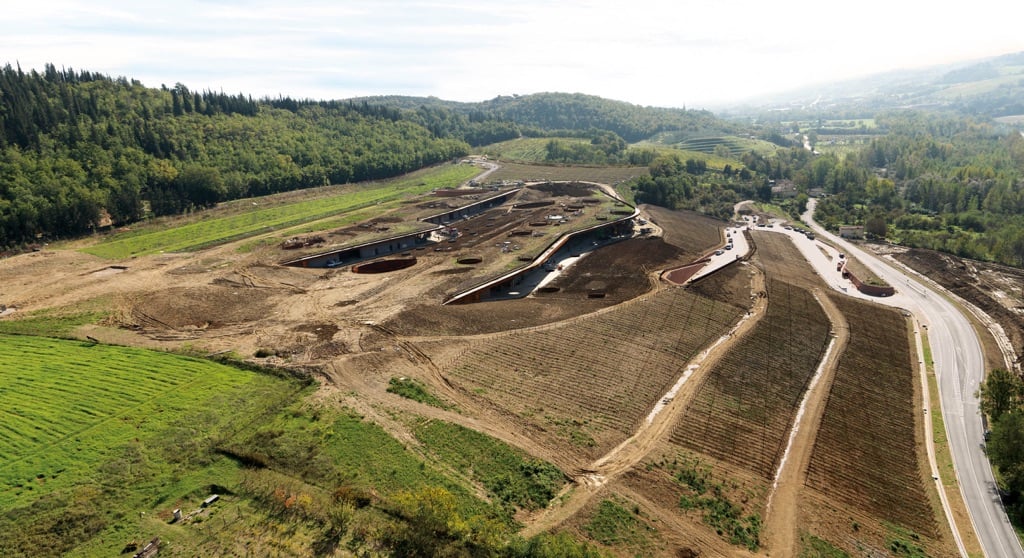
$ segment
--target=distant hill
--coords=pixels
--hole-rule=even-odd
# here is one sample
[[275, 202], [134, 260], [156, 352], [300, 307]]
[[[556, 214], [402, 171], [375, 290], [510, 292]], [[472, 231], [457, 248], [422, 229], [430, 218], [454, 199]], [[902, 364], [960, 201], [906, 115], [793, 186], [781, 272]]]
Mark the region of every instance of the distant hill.
[[583, 131], [595, 129], [612, 131], [630, 143], [647, 139], [660, 132], [673, 131], [687, 132], [693, 135], [705, 135], [731, 131], [731, 125], [717, 118], [709, 111], [672, 108], [648, 107], [577, 93], [538, 93], [527, 95], [499, 96], [491, 100], [467, 103], [441, 100], [435, 97], [383, 96], [350, 99], [354, 101], [414, 111], [423, 107], [434, 109], [446, 109], [481, 119], [485, 116], [514, 122], [527, 132], [532, 128], [548, 131], [556, 130]]
[[993, 118], [1024, 114], [1024, 51], [991, 58], [912, 70], [902, 70], [878, 74], [860, 79], [810, 87], [765, 98], [729, 109], [727, 113], [749, 113], [768, 110], [844, 113], [851, 117], [894, 108], [923, 108], [953, 111], [963, 114]]

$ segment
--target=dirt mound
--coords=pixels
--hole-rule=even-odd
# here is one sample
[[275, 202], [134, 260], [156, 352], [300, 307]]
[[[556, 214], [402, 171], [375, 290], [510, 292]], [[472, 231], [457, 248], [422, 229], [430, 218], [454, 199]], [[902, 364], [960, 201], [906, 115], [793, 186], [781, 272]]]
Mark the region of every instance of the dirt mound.
[[687, 288], [696, 293], [713, 300], [742, 307], [749, 300], [750, 292], [749, 268], [741, 265], [731, 265], [691, 285]]
[[690, 259], [681, 263], [688, 263], [722, 242], [721, 229], [726, 225], [722, 221], [690, 211], [675, 211], [655, 206], [643, 205], [642, 210], [651, 216], [651, 220], [664, 230], [664, 241], [680, 250], [682, 255]]
[[607, 297], [620, 301], [633, 298], [651, 289], [651, 285], [646, 272], [667, 266], [683, 257], [681, 250], [658, 239], [631, 239], [613, 244], [591, 253], [574, 264], [569, 271], [552, 282], [552, 286], [560, 287], [560, 294], [568, 296], [577, 295], [585, 296], [596, 289], [602, 290]]
[[552, 196], [587, 197], [593, 195], [593, 187], [585, 184], [573, 182], [569, 183], [559, 183], [553, 182], [534, 186], [533, 188], [542, 192], [545, 192]]
[[194, 327], [202, 329], [215, 328], [238, 323], [253, 322], [263, 319], [271, 310], [270, 295], [266, 290], [214, 285], [202, 287], [180, 287], [157, 291], [139, 297], [131, 309], [132, 316], [141, 325], [149, 327], [164, 327], [173, 329]]
[[337, 325], [326, 323], [310, 323], [308, 324], [303, 324], [292, 328], [292, 331], [314, 334], [319, 341], [326, 341], [332, 339], [333, 337], [339, 330]]

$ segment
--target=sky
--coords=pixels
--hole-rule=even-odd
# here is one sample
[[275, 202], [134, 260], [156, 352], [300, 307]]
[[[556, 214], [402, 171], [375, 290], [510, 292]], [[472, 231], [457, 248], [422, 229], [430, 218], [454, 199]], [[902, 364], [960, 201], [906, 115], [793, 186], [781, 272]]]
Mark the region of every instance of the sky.
[[230, 0], [125, 1], [107, 0], [4, 0], [0, 25], [0, 63], [41, 70], [45, 64], [137, 79], [150, 88], [181, 83], [192, 89], [307, 99], [339, 99], [376, 95], [434, 96], [453, 101], [481, 101], [504, 95], [552, 91], [590, 94], [640, 105], [713, 109], [764, 95], [888, 71], [960, 62], [1024, 50], [1024, 3], [1008, 0], [976, 0], [955, 5], [915, 0], [868, 0], [840, 3], [793, 0], [515, 0], [498, 2], [483, 0], [279, 0], [271, 2]]

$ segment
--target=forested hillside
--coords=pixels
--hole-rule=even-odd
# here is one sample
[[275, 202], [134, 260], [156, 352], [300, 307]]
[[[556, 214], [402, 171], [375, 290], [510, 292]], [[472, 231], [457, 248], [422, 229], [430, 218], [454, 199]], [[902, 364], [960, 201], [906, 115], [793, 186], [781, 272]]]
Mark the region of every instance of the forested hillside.
[[456, 103], [427, 98], [395, 97], [333, 101], [261, 99], [210, 91], [190, 91], [184, 84], [150, 89], [136, 81], [47, 65], [42, 73], [9, 66], [0, 69], [0, 247], [16, 246], [39, 239], [75, 236], [104, 226], [130, 223], [149, 215], [174, 214], [228, 200], [316, 186], [390, 177], [469, 153], [469, 148], [528, 135], [565, 135], [592, 138], [595, 145], [584, 154], [591, 163], [624, 161], [624, 140], [632, 142], [666, 130], [721, 130], [726, 126], [707, 112], [643, 107], [584, 95], [542, 94], [520, 97], [501, 97], [480, 103]]
[[[154, 89], [126, 79], [48, 67], [43, 73], [27, 72], [7, 66], [0, 71], [0, 246], [10, 246], [43, 237], [79, 235], [104, 224], [133, 222], [148, 214], [170, 214], [231, 199], [328, 184], [390, 177], [468, 153], [463, 134], [471, 127], [462, 120], [435, 115], [433, 121], [362, 103], [296, 101], [289, 99], [255, 101], [243, 95], [191, 91], [183, 85]], [[509, 126], [501, 126], [507, 135], [517, 133]]]
[[810, 195], [821, 195], [815, 218], [833, 231], [841, 224], [862, 225], [870, 237], [892, 241], [909, 246], [939, 250], [974, 259], [1024, 267], [1024, 133], [996, 123], [965, 116], [902, 110], [875, 115], [875, 122], [886, 134], [871, 137], [862, 145], [842, 154], [828, 151], [817, 155], [804, 148], [781, 149], [769, 157], [750, 152], [740, 155], [740, 172], [708, 173], [694, 161], [683, 162], [660, 157], [650, 164], [650, 176], [633, 180], [637, 200], [677, 208], [688, 208], [727, 218], [731, 202], [747, 198], [767, 200], [771, 195], [767, 180], [791, 180], [798, 192], [795, 198], [781, 202], [797, 216]]
[[828, 156], [817, 158], [806, 172], [796, 176], [809, 187], [821, 187], [835, 195], [818, 204], [818, 217], [824, 223], [835, 226], [840, 223], [861, 224], [873, 235], [911, 246], [935, 249], [974, 259], [992, 261], [1019, 267], [1024, 266], [1024, 139], [1017, 131], [963, 117], [949, 117], [902, 111], [879, 116], [878, 120], [890, 128], [888, 135], [874, 139], [854, 157], [843, 160]]
[[930, 111], [968, 115], [980, 118], [993, 118], [1024, 114], [1024, 51], [967, 63], [947, 64], [918, 69], [906, 69], [873, 75], [850, 81], [827, 83], [806, 87], [753, 102], [744, 107], [734, 107], [726, 112], [748, 116], [756, 115], [759, 121], [867, 118], [881, 111], [914, 107]]
[[461, 103], [433, 98], [398, 96], [368, 97], [365, 101], [386, 106], [411, 110], [426, 107], [451, 110], [478, 119], [489, 117], [513, 121], [522, 128], [524, 135], [530, 135], [541, 131], [584, 132], [595, 129], [613, 132], [630, 143], [643, 140], [663, 131], [689, 131], [696, 135], [709, 133], [716, 134], [735, 128], [706, 111], [671, 108], [646, 107], [584, 94], [552, 93], [538, 93], [529, 95], [500, 96], [490, 100], [477, 103]]

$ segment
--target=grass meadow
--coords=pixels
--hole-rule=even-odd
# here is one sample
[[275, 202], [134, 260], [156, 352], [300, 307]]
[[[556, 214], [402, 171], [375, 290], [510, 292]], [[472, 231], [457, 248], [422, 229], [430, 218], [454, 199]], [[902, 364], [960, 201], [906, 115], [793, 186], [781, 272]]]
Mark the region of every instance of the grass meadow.
[[56, 555], [108, 529], [132, 530], [139, 514], [191, 495], [205, 494], [211, 485], [231, 485], [237, 474], [237, 465], [209, 451], [218, 442], [279, 409], [306, 388], [300, 383], [182, 355], [40, 337], [1, 335], [0, 346], [0, 490], [0, 555], [18, 554], [29, 544], [44, 555]]
[[[506, 534], [514, 530], [516, 508], [542, 508], [566, 481], [563, 474], [548, 463], [535, 460], [490, 437], [448, 423], [413, 423], [412, 429], [427, 451], [412, 450], [378, 425], [343, 407], [311, 403], [309, 382], [172, 353], [42, 337], [0, 334], [0, 551], [0, 555], [112, 555], [159, 535], [162, 551], [174, 555], [272, 554], [301, 555], [341, 540], [357, 546], [365, 529], [386, 529], [411, 498], [440, 491], [461, 518], [488, 518]], [[200, 503], [213, 492], [221, 496], [220, 503], [201, 511]], [[179, 508], [190, 518], [173, 522], [172, 510]]]
[[379, 213], [382, 204], [398, 201], [408, 196], [426, 193], [434, 189], [454, 186], [478, 174], [481, 169], [468, 165], [447, 165], [391, 181], [367, 184], [363, 187], [343, 189], [335, 194], [282, 204], [255, 202], [244, 211], [221, 216], [203, 211], [204, 218], [182, 225], [176, 223], [166, 226], [143, 227], [138, 230], [113, 235], [97, 244], [83, 249], [84, 252], [106, 258], [119, 259], [155, 253], [196, 250], [265, 233], [281, 230], [374, 206], [374, 213]]

